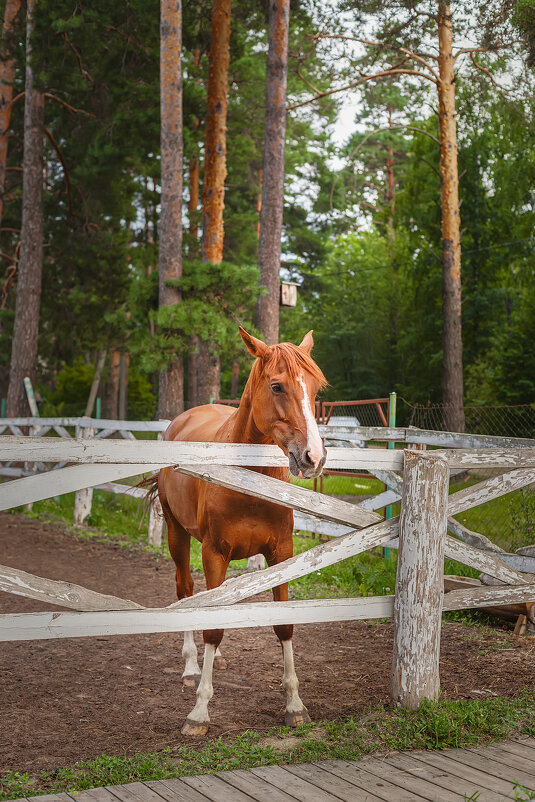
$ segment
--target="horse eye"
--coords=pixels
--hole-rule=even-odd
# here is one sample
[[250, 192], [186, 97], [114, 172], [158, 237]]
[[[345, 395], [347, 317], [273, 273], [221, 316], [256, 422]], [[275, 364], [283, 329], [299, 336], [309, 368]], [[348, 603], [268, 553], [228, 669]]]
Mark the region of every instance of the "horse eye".
[[278, 383], [272, 383], [271, 386], [272, 391], [277, 394], [281, 394], [284, 393], [284, 389], [282, 385]]

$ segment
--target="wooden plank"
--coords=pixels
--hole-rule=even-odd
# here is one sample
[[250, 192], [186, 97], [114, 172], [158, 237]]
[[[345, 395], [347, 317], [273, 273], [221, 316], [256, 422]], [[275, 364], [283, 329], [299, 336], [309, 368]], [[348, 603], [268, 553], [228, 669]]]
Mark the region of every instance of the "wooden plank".
[[294, 512], [294, 529], [334, 537], [338, 537], [347, 534], [352, 531], [352, 527], [348, 527], [341, 524], [337, 524], [333, 522], [322, 520], [313, 516], [298, 512]]
[[512, 584], [521, 583], [526, 581], [520, 572], [508, 565], [501, 554], [495, 556], [491, 553], [482, 551], [471, 546], [448, 535], [445, 544], [445, 555], [449, 558], [470, 566], [490, 575], [508, 584]]
[[330, 439], [365, 441], [375, 440], [380, 441], [397, 441], [401, 443], [420, 444], [459, 449], [483, 449], [498, 448], [502, 449], [517, 448], [535, 448], [535, 443], [533, 439], [457, 433], [420, 429], [413, 427], [406, 428], [396, 427], [337, 426], [335, 419], [331, 419], [328, 425], [319, 426], [321, 436]]
[[142, 782], [131, 782], [133, 783], [114, 785], [105, 787], [109, 791], [122, 802], [162, 802], [162, 798], [157, 793]]
[[472, 609], [489, 606], [500, 606], [506, 604], [528, 603], [535, 601], [535, 583], [529, 584], [510, 586], [487, 587], [486, 586], [449, 591], [444, 598], [444, 610]]
[[[535, 776], [532, 775], [518, 769], [511, 768], [498, 761], [493, 755], [486, 756], [482, 754], [478, 754], [470, 750], [453, 749], [447, 752], [448, 757], [456, 762], [479, 770], [489, 775], [492, 779], [492, 785], [486, 784], [492, 790], [499, 790], [496, 787], [496, 780], [503, 781], [507, 781], [511, 783], [519, 782], [531, 791], [535, 791]], [[486, 782], [490, 783], [490, 779]]]
[[162, 608], [116, 611], [13, 613], [0, 615], [0, 641], [39, 640], [59, 638], [190, 631], [202, 629], [230, 629], [294, 623], [377, 619], [391, 616], [393, 607], [393, 596], [359, 598], [359, 599], [310, 600], [286, 602], [264, 602], [225, 606], [176, 609]]
[[73, 798], [72, 796], [66, 793], [60, 793], [54, 794], [39, 795], [27, 797], [25, 799], [31, 802], [72, 802]]
[[120, 484], [113, 482], [107, 482], [96, 486], [95, 489], [116, 494], [123, 494], [135, 498], [144, 499], [147, 494], [147, 489], [138, 487]]
[[116, 464], [98, 465], [94, 464], [78, 465], [62, 468], [0, 484], [0, 511], [10, 509], [32, 501], [36, 501], [98, 485], [104, 482], [156, 471], [167, 464], [132, 464], [127, 464]]
[[303, 779], [278, 766], [271, 765], [271, 766], [258, 767], [251, 769], [253, 774], [278, 788], [284, 788], [287, 793], [296, 799], [305, 802], [336, 802], [338, 798], [334, 795], [320, 789]]
[[459, 802], [465, 799], [454, 792], [444, 788], [412, 772], [408, 772], [392, 764], [386, 759], [376, 758], [363, 760], [361, 764], [363, 769], [380, 780], [389, 782], [414, 795], [433, 802]]
[[89, 789], [72, 793], [72, 798], [78, 802], [117, 802], [117, 797], [104, 787]]
[[454, 535], [464, 542], [476, 548], [497, 553], [504, 553], [504, 551], [482, 534], [472, 531], [465, 527], [458, 521], [451, 516], [448, 520], [448, 530]]
[[454, 515], [473, 507], [480, 505], [526, 486], [535, 482], [535, 469], [517, 469], [491, 478], [452, 494], [449, 500], [449, 515]]
[[535, 469], [535, 448], [531, 447], [513, 449], [499, 449], [463, 450], [439, 451], [446, 456], [450, 468], [459, 468], [464, 470], [482, 468], [523, 469]]
[[501, 749], [527, 758], [533, 761], [535, 760], [535, 745], [520, 741], [507, 741], [505, 742], [501, 742], [497, 745]]
[[442, 607], [444, 591], [443, 582], [444, 548], [447, 526], [449, 471], [446, 461], [435, 452], [406, 450], [403, 495], [399, 528], [399, 551], [394, 608], [394, 641], [392, 667], [391, 698], [394, 703], [411, 710], [417, 710], [424, 698], [437, 700], [440, 692], [439, 666]]
[[249, 795], [253, 799], [262, 802], [292, 802], [296, 798], [287, 794], [283, 789], [279, 789], [248, 771], [242, 770], [233, 770], [235, 771], [217, 772], [216, 776], [220, 778], [230, 786]]
[[361, 509], [374, 510], [381, 509], [382, 507], [394, 504], [400, 501], [400, 494], [390, 489], [371, 497], [356, 505]]
[[511, 796], [513, 789], [512, 782], [492, 775], [487, 771], [469, 763], [464, 763], [454, 760], [451, 756], [452, 749], [444, 752], [431, 751], [427, 752], [420, 751], [411, 752], [411, 756], [426, 765], [442, 770], [448, 775], [454, 776], [480, 787], [482, 791], [492, 792], [507, 798]]
[[165, 431], [170, 424], [170, 420], [146, 421], [123, 421], [111, 419], [99, 419], [82, 416], [83, 417], [46, 417], [48, 418], [34, 417], [0, 418], [0, 426], [35, 426], [68, 427], [66, 426], [93, 427], [99, 429], [111, 428], [115, 430], [142, 431], [152, 431], [156, 432]]
[[80, 611], [143, 609], [140, 605], [134, 602], [109, 595], [102, 594], [72, 583], [47, 579], [11, 567], [0, 565], [0, 591], [35, 599]]
[[[0, 440], [0, 461], [15, 460], [19, 461], [38, 460], [52, 462], [64, 460], [73, 463], [162, 463], [166, 465], [184, 464], [189, 465], [211, 465], [288, 467], [288, 458], [276, 445], [255, 445], [235, 443], [211, 443], [153, 440], [134, 441], [73, 438], [68, 440], [60, 438], [38, 438], [2, 436]], [[366, 469], [369, 465], [402, 471], [403, 455], [401, 451], [381, 449], [350, 449], [333, 447], [327, 450], [327, 467]]]
[[183, 777], [183, 782], [190, 787], [203, 794], [206, 798], [212, 802], [251, 802], [251, 797], [247, 795], [223, 781], [220, 777], [213, 775], [196, 775]]
[[172, 778], [168, 779], [155, 781], [148, 781], [143, 784], [148, 787], [168, 802], [206, 802], [207, 797], [195, 790], [178, 778]]
[[516, 770], [521, 770], [532, 776], [532, 782], [535, 782], [535, 761], [531, 758], [521, 755], [506, 749], [501, 748], [501, 745], [492, 745], [483, 749], [479, 748], [473, 748], [469, 750], [475, 754], [485, 756], [491, 758], [499, 763]]
[[391, 770], [390, 775], [380, 776], [367, 770], [368, 761], [353, 762], [342, 760], [319, 761], [314, 764], [323, 769], [352, 783], [364, 791], [368, 791], [386, 802], [417, 802], [421, 799], [429, 800], [428, 796], [423, 797], [410, 788], [406, 789], [406, 784], [399, 784], [395, 770]]
[[329, 791], [336, 795], [336, 797], [347, 802], [372, 802], [381, 798], [373, 795], [368, 791], [359, 788], [347, 780], [328, 771], [326, 769], [314, 764], [285, 765], [287, 771], [307, 781], [325, 791]]
[[335, 498], [239, 467], [227, 467], [212, 465], [201, 467], [180, 464], [175, 469], [187, 475], [195, 477], [211, 483], [306, 513], [311, 513], [323, 519], [362, 528], [382, 520], [381, 516], [358, 506]]
[[408, 773], [428, 781], [444, 789], [441, 793], [450, 792], [450, 801], [461, 800], [465, 801], [467, 797], [477, 798], [479, 802], [503, 802], [503, 795], [488, 790], [482, 792], [481, 786], [467, 780], [460, 778], [455, 774], [450, 773], [419, 761], [410, 753], [398, 753], [386, 756], [384, 762]]

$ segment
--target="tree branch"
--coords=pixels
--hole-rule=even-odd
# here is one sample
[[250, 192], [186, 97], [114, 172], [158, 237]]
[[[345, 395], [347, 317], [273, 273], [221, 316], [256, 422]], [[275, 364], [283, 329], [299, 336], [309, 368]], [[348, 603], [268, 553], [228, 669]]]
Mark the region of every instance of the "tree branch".
[[82, 114], [91, 118], [96, 119], [95, 115], [84, 110], [75, 108], [57, 96], [50, 93], [44, 93], [44, 97], [48, 99], [53, 100], [61, 105], [65, 108], [72, 114]]
[[429, 75], [416, 70], [398, 69], [390, 69], [371, 75], [362, 77], [343, 87], [318, 93], [315, 97], [310, 98], [304, 101], [287, 106], [287, 112], [309, 104], [321, 98], [325, 97], [354, 88], [371, 80], [377, 80], [380, 78], [398, 74], [411, 75], [424, 78], [437, 85], [437, 81]]

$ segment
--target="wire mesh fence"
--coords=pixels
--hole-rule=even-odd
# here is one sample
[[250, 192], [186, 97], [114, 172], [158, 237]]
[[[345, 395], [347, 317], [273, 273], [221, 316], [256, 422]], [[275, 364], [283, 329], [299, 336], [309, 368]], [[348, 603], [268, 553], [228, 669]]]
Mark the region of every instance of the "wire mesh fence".
[[[535, 543], [535, 484], [456, 516], [467, 528], [485, 535], [496, 544], [507, 551], [512, 551]], [[470, 434], [494, 435], [504, 437], [535, 438], [535, 404], [514, 405], [465, 406], [465, 431]], [[408, 421], [408, 425], [423, 429], [444, 430], [444, 405], [413, 405], [399, 397], [398, 404], [402, 417]], [[480, 471], [462, 474], [452, 480], [453, 489], [467, 486], [497, 471]]]

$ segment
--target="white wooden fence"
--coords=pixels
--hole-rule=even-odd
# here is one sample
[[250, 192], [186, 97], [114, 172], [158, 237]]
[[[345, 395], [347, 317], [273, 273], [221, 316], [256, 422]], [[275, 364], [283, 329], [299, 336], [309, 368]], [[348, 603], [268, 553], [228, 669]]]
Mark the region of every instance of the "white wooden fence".
[[[374, 511], [266, 477], [243, 466], [287, 466], [287, 459], [277, 447], [234, 444], [183, 443], [77, 438], [26, 437], [14, 434], [0, 437], [0, 462], [70, 464], [58, 469], [0, 484], [0, 510], [170, 466], [187, 474], [297, 510], [299, 514], [345, 527], [348, 531], [285, 562], [251, 574], [230, 578], [220, 587], [159, 609], [143, 607], [131, 601], [108, 596], [68, 583], [49, 580], [7, 567], [0, 567], [0, 589], [71, 609], [67, 611], [0, 615], [0, 640], [21, 640], [274, 625], [394, 616], [395, 636], [392, 676], [392, 699], [414, 709], [423, 697], [437, 698], [441, 611], [535, 601], [534, 558], [480, 549], [447, 533], [450, 516], [535, 482], [535, 443], [531, 441], [506, 441], [501, 438], [473, 438], [461, 435], [404, 430], [366, 429], [335, 431], [329, 426], [328, 439], [393, 439], [407, 443], [443, 438], [451, 448], [426, 451], [328, 447], [327, 466], [335, 469], [370, 470], [398, 489], [401, 481], [402, 517], [383, 522]], [[396, 596], [242, 604], [234, 603], [377, 546], [400, 548]], [[500, 586], [462, 589], [443, 594], [443, 556], [479, 569], [505, 584]], [[505, 472], [448, 496], [448, 484], [451, 471], [481, 468], [500, 468]]]

